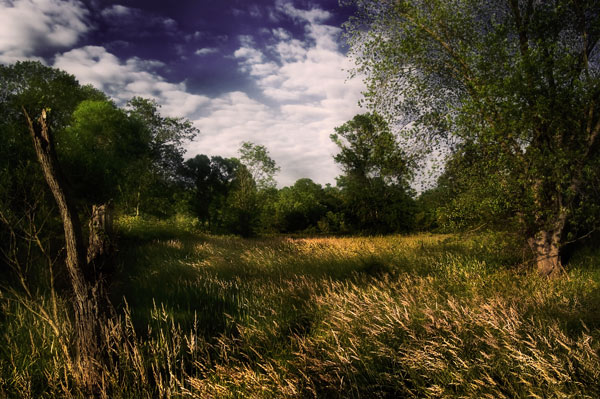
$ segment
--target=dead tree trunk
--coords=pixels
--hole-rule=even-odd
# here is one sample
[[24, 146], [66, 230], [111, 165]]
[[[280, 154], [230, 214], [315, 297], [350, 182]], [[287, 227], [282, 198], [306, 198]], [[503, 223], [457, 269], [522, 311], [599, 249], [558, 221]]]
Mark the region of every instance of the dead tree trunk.
[[99, 311], [98, 307], [96, 277], [86, 261], [82, 232], [76, 208], [66, 190], [66, 186], [60, 169], [53, 142], [46, 119], [46, 111], [42, 110], [41, 116], [36, 121], [32, 121], [27, 111], [23, 108], [38, 160], [42, 168], [43, 174], [57, 204], [61, 217], [64, 230], [66, 253], [66, 264], [73, 290], [74, 298], [75, 329], [77, 340], [76, 344], [77, 378], [85, 390], [92, 394], [98, 381], [98, 339]]
[[[97, 267], [97, 262], [101, 263], [105, 261], [107, 256], [111, 255], [113, 251], [113, 243], [111, 240], [113, 229], [113, 207], [111, 202], [100, 205], [93, 205], [92, 210], [92, 215], [89, 222], [89, 239], [87, 251], [87, 264], [95, 263]], [[95, 268], [96, 276], [100, 270]]]

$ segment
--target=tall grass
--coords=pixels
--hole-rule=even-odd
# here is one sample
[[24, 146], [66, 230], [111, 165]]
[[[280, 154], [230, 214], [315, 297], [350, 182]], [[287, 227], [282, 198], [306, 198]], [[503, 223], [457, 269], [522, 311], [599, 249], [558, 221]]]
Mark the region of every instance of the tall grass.
[[[519, 268], [521, 257], [501, 235], [463, 237], [428, 235], [357, 238], [272, 238], [247, 240], [199, 235], [171, 224], [121, 221], [120, 264], [111, 289], [119, 317], [105, 327], [102, 396], [113, 398], [384, 398], [600, 398], [600, 259], [596, 252], [583, 252], [571, 261], [568, 278], [546, 281]], [[3, 293], [1, 304], [0, 397], [82, 397], [70, 374], [71, 352], [60, 345], [71, 345], [72, 333], [67, 301], [59, 301], [56, 312], [42, 294], [34, 303], [16, 294]]]

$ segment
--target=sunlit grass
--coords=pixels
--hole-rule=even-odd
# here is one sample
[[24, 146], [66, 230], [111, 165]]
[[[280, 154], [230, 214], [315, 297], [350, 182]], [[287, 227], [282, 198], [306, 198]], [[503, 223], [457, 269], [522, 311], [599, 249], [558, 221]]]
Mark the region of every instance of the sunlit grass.
[[[107, 397], [292, 398], [412, 397], [417, 398], [521, 398], [600, 397], [600, 259], [594, 250], [575, 255], [567, 278], [547, 282], [521, 269], [522, 255], [513, 251], [510, 241], [501, 234], [472, 236], [432, 235], [344, 238], [270, 238], [246, 240], [234, 237], [215, 237], [193, 233], [193, 227], [126, 219], [119, 224], [122, 237], [119, 266], [111, 291], [121, 319], [106, 331], [106, 380], [103, 392]], [[60, 341], [71, 337], [67, 303], [61, 301], [55, 321], [64, 337], [57, 337], [46, 321], [32, 313], [16, 298], [2, 297], [3, 348], [0, 363], [0, 397], [50, 397], [79, 395], [68, 374], [69, 356], [60, 350]]]

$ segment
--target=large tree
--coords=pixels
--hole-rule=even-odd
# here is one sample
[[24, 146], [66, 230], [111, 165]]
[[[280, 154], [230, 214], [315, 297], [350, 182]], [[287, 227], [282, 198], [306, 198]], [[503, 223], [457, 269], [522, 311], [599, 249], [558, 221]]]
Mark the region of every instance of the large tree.
[[144, 155], [131, 161], [128, 175], [124, 182], [123, 197], [128, 199], [127, 208], [133, 208], [135, 214], [139, 215], [141, 210], [164, 217], [171, 213], [174, 205], [174, 194], [178, 191], [180, 175], [183, 165], [185, 151], [183, 144], [194, 139], [199, 131], [190, 121], [184, 118], [164, 116], [160, 112], [160, 106], [156, 101], [139, 97], [135, 97], [127, 103], [125, 110], [131, 121], [137, 123], [142, 130], [142, 145], [145, 151]]
[[267, 147], [250, 142], [243, 142], [238, 152], [240, 156], [238, 165], [235, 172], [235, 177], [228, 195], [227, 204], [225, 211], [225, 221], [229, 231], [246, 236], [256, 235], [261, 228], [268, 229], [271, 223], [268, 211], [272, 206], [276, 191], [275, 175], [280, 169], [270, 156]]
[[241, 164], [245, 165], [252, 176], [258, 189], [262, 190], [275, 187], [276, 183], [274, 177], [280, 170], [275, 161], [270, 157], [269, 152], [265, 146], [256, 144], [251, 142], [243, 142], [239, 150]]
[[287, 232], [293, 232], [305, 230], [311, 227], [316, 229], [319, 221], [324, 218], [328, 210], [327, 203], [328, 198], [322, 186], [307, 178], [303, 178], [296, 181], [294, 185], [290, 187], [285, 187], [278, 192], [277, 199], [274, 204], [275, 222], [280, 231]]
[[227, 197], [236, 176], [236, 171], [239, 166], [239, 161], [234, 158], [223, 158], [219, 156], [214, 156], [210, 157], [200, 154], [185, 161], [182, 173], [186, 181], [186, 185], [191, 192], [191, 196], [189, 202], [191, 212], [203, 223], [207, 222], [209, 230], [220, 229], [222, 222], [222, 213], [225, 206]]
[[57, 205], [63, 225], [65, 242], [66, 256], [65, 262], [71, 283], [74, 295], [73, 305], [75, 317], [74, 327], [77, 341], [76, 347], [77, 361], [75, 372], [78, 381], [90, 395], [98, 386], [99, 370], [98, 366], [99, 356], [100, 324], [104, 313], [100, 309], [100, 297], [99, 292], [103, 292], [94, 269], [94, 262], [86, 260], [85, 247], [83, 243], [83, 236], [78, 214], [58, 160], [53, 136], [49, 127], [47, 109], [42, 109], [38, 118], [32, 119], [24, 106], [23, 111], [38, 160], [42, 169], [44, 177]]
[[346, 213], [356, 229], [382, 232], [405, 231], [409, 229], [412, 223], [412, 203], [408, 181], [410, 177], [410, 162], [385, 120], [375, 112], [357, 115], [351, 120], [336, 128], [331, 138], [341, 151], [333, 158], [342, 167], [344, 174], [338, 178], [338, 184], [342, 189], [342, 196], [347, 208]]
[[[66, 271], [71, 284], [73, 296], [75, 344], [73, 348], [76, 362], [69, 365], [77, 380], [90, 395], [101, 385], [101, 345], [103, 323], [108, 315], [105, 311], [108, 304], [101, 272], [105, 263], [102, 259], [108, 247], [106, 238], [110, 229], [109, 207], [100, 204], [114, 197], [130, 164], [149, 152], [144, 135], [148, 130], [109, 101], [104, 94], [88, 86], [81, 86], [74, 77], [62, 71], [47, 67], [35, 62], [24, 62], [9, 66], [0, 66], [0, 137], [2, 144], [0, 152], [0, 238], [9, 238], [9, 244], [0, 243], [0, 252], [9, 264], [13, 265], [24, 290], [31, 300], [33, 295], [26, 280], [26, 273], [31, 261], [29, 254], [36, 246], [48, 260], [50, 286], [53, 287], [53, 259], [61, 252], [46, 243], [50, 240], [64, 245]], [[86, 249], [80, 221], [80, 212], [90, 214], [90, 207], [92, 216], [89, 227], [89, 244]], [[63, 227], [63, 243], [58, 237], [57, 230], [48, 230], [45, 225], [58, 219]], [[47, 187], [40, 184], [44, 179]]]
[[124, 186], [126, 177], [132, 173], [132, 166], [138, 166], [140, 160], [144, 159], [148, 151], [148, 144], [145, 139], [143, 129], [128, 117], [125, 112], [109, 101], [85, 100], [80, 103], [73, 112], [69, 125], [56, 133], [56, 137], [59, 160], [71, 186], [72, 195], [85, 206], [115, 200]]
[[478, 165], [498, 187], [509, 189], [515, 211], [512, 220], [527, 239], [540, 275], [555, 275], [563, 269], [558, 252], [564, 240], [564, 229], [577, 208], [588, 181], [597, 174], [598, 138], [600, 131], [600, 50], [598, 44], [600, 33], [600, 4], [595, 0], [566, 0], [546, 1], [524, 0], [379, 0], [352, 0], [359, 12], [347, 25], [352, 51], [358, 65], [357, 72], [365, 74], [368, 85], [367, 102], [396, 123], [402, 122], [424, 142], [435, 143], [446, 136], [457, 137], [455, 142], [478, 147], [478, 153], [485, 154]]
[[[59, 229], [54, 217], [55, 205], [50, 198], [52, 194], [46, 183], [30, 135], [31, 130], [24, 115], [23, 110], [29, 113], [31, 121], [39, 132], [38, 117], [43, 109], [47, 115], [46, 128], [56, 136], [61, 136], [62, 140], [56, 146], [59, 153], [67, 147], [67, 136], [63, 135], [67, 128], [74, 125], [73, 115], [83, 101], [106, 103], [106, 96], [90, 86], [81, 86], [73, 76], [59, 70], [45, 66], [38, 62], [18, 62], [13, 65], [0, 65], [0, 145], [0, 236], [0, 251], [6, 254], [6, 249], [9, 244], [16, 249], [12, 255], [1, 259], [19, 266], [31, 263], [31, 250], [20, 251], [21, 248], [31, 248], [31, 245], [22, 245], [32, 241], [38, 243], [39, 251], [48, 253], [50, 247], [49, 242], [58, 243]], [[63, 170], [63, 181], [70, 181], [74, 174], [83, 171], [70, 167]], [[62, 151], [61, 155], [74, 154], [74, 151]], [[7, 230], [12, 230], [11, 239], [6, 234]], [[48, 220], [53, 228], [47, 228]], [[52, 110], [46, 110], [50, 105]]]
[[261, 209], [261, 204], [259, 200], [257, 185], [251, 173], [244, 164], [239, 164], [235, 171], [235, 176], [231, 183], [231, 189], [229, 190], [224, 211], [224, 221], [226, 229], [230, 232], [235, 234], [239, 234], [244, 237], [249, 237], [257, 234], [259, 225]]

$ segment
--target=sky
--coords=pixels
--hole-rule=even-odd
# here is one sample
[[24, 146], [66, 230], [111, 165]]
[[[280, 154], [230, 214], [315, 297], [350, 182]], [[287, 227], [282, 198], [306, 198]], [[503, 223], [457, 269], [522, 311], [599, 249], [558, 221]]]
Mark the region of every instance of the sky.
[[276, 177], [279, 187], [293, 184], [299, 178], [308, 177], [321, 184], [333, 183], [340, 172], [332, 159], [337, 150], [329, 137], [335, 128], [363, 111], [358, 105], [364, 86], [360, 78], [350, 79], [351, 60], [346, 57], [341, 25], [352, 13], [353, 9], [338, 6], [338, 0], [118, 0], [0, 0], [0, 63], [9, 64], [21, 60], [36, 60], [71, 73], [83, 84], [91, 84], [113, 98], [119, 106], [134, 96], [153, 98], [158, 102], [164, 115], [189, 118], [200, 131], [199, 137], [186, 146], [186, 158], [201, 154], [235, 157], [241, 143], [247, 141], [266, 146], [271, 156], [282, 169]]

